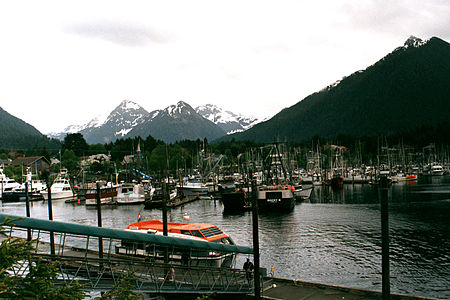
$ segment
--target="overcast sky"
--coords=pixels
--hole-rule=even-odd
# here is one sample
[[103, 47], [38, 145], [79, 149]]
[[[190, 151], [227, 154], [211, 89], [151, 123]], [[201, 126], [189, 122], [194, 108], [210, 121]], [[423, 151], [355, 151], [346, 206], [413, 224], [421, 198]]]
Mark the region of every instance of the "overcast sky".
[[229, 1], [111, 1], [42, 1], [21, 1], [5, 0], [0, 2], [0, 107], [34, 126], [43, 133], [61, 130], [68, 125], [85, 123], [98, 114], [109, 112], [125, 99], [134, 101], [149, 111], [163, 108], [182, 100], [194, 106], [211, 103], [232, 111], [261, 118], [271, 116], [345, 76], [369, 66], [399, 46], [411, 35], [426, 39], [436, 36], [450, 42], [450, 5], [448, 0], [332, 1]]

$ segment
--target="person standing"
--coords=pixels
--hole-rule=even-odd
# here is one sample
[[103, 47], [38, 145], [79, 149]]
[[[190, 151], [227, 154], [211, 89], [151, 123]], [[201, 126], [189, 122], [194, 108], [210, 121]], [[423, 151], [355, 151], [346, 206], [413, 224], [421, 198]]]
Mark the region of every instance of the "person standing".
[[246, 277], [249, 283], [250, 283], [252, 275], [252, 270], [253, 272], [254, 266], [252, 262], [251, 262], [249, 258], [248, 257], [245, 263], [244, 262], [243, 269], [244, 269], [246, 273]]

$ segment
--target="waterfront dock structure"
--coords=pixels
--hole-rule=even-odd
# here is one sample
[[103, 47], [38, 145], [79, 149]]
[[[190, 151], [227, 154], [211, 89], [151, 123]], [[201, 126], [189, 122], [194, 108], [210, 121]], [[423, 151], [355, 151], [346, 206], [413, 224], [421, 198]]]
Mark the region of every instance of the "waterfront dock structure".
[[[49, 261], [58, 261], [64, 263], [60, 270], [64, 273], [61, 279], [67, 282], [77, 280], [82, 283], [91, 291], [105, 291], [110, 289], [128, 272], [132, 272], [139, 278], [135, 283], [135, 291], [144, 295], [159, 295], [169, 298], [179, 295], [186, 299], [194, 299], [199, 295], [215, 293], [220, 299], [231, 296], [239, 299], [253, 298], [253, 282], [247, 280], [244, 270], [238, 267], [191, 266], [182, 264], [175, 259], [168, 262], [149, 259], [144, 256], [140, 257], [115, 254], [115, 247], [122, 241], [134, 243], [137, 251], [144, 246], [164, 246], [168, 248], [169, 256], [174, 253], [174, 249], [199, 249], [211, 251], [223, 251], [237, 254], [252, 255], [254, 249], [247, 247], [210, 243], [152, 235], [146, 235], [122, 230], [102, 228], [76, 224], [12, 216], [15, 220], [11, 230], [12, 235], [25, 238], [29, 229], [36, 250], [33, 254], [34, 258]], [[262, 277], [262, 298], [267, 299], [381, 299], [381, 293], [373, 291], [270, 277]], [[391, 299], [426, 299], [420, 297], [397, 295], [393, 294]], [[0, 223], [9, 216], [0, 213]], [[100, 244], [104, 244], [103, 251], [98, 251]], [[50, 235], [54, 234], [53, 245]], [[28, 268], [25, 263], [22, 268]]]
[[[265, 277], [264, 284], [263, 298], [269, 300], [276, 300], [280, 299], [287, 300], [296, 300], [300, 299], [309, 300], [326, 300], [343, 299], [348, 300], [365, 299], [369, 300], [374, 299], [382, 299], [382, 293], [375, 291], [363, 289], [345, 287], [341, 286], [296, 280], [271, 277]], [[390, 299], [392, 300], [435, 299], [425, 297], [397, 294], [390, 294]]]

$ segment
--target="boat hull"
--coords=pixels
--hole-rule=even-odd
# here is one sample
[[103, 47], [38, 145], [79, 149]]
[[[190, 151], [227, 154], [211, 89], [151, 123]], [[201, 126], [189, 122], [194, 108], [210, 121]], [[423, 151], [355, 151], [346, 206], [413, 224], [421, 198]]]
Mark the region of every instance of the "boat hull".
[[[26, 196], [25, 192], [7, 192], [3, 194], [2, 200], [4, 203], [9, 202], [25, 202], [26, 200]], [[29, 193], [28, 196], [29, 201], [35, 201], [44, 200], [43, 194], [39, 193]]]
[[270, 190], [258, 191], [257, 197], [258, 205], [258, 209], [263, 212], [270, 212], [274, 211], [289, 212], [293, 210], [295, 206], [295, 198], [293, 194], [290, 190], [286, 189], [278, 190], [280, 189]]
[[226, 192], [222, 193], [222, 202], [224, 206], [224, 213], [239, 213], [247, 210], [251, 208], [251, 206], [249, 205], [247, 197], [245, 193], [241, 191], [235, 191], [231, 192]]

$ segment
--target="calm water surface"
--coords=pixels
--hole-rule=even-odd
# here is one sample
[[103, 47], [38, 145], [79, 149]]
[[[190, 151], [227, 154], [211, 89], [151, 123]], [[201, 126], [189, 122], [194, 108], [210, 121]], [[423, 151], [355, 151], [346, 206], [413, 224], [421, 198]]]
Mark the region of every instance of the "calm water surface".
[[[341, 191], [333, 191], [326, 187], [315, 188], [309, 201], [296, 205], [294, 212], [283, 214], [264, 214], [259, 217], [261, 265], [269, 270], [275, 268], [274, 276], [377, 290], [381, 290], [381, 237], [380, 210], [377, 187], [369, 185], [346, 185]], [[421, 177], [417, 183], [395, 183], [389, 190], [391, 265], [391, 292], [450, 299], [450, 177]], [[252, 235], [251, 214], [224, 215], [220, 201], [205, 200], [192, 203], [169, 211], [169, 221], [182, 222], [184, 213], [189, 214], [191, 222], [201, 222], [217, 224], [220, 228], [229, 234], [238, 245], [252, 246]], [[53, 204], [54, 220], [97, 226], [96, 210], [75, 204], [67, 204], [60, 201]], [[123, 206], [121, 207], [102, 207], [103, 227], [122, 228], [135, 220], [142, 206]], [[25, 215], [25, 203], [9, 203], [0, 205], [0, 212], [16, 215]], [[47, 219], [47, 203], [34, 202], [31, 211], [31, 217]], [[142, 210], [141, 215], [143, 220], [150, 219], [161, 219], [161, 210]]]

